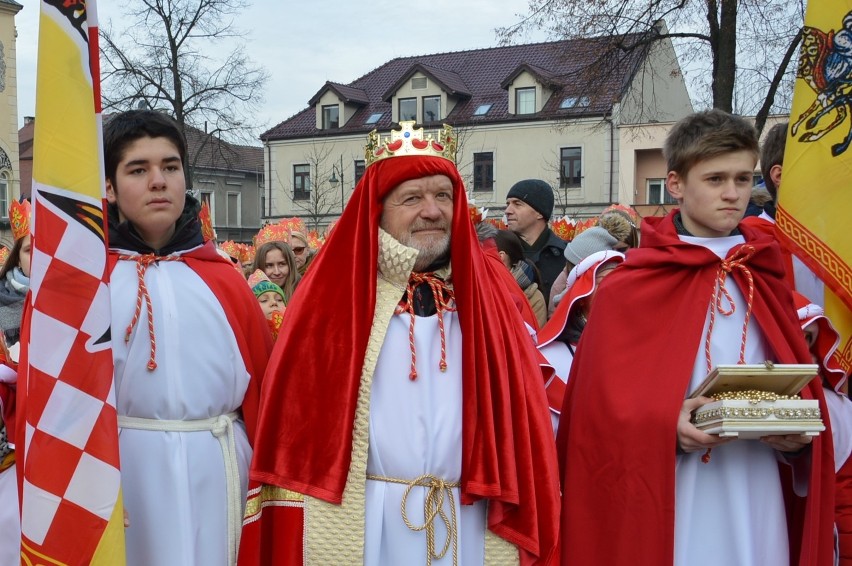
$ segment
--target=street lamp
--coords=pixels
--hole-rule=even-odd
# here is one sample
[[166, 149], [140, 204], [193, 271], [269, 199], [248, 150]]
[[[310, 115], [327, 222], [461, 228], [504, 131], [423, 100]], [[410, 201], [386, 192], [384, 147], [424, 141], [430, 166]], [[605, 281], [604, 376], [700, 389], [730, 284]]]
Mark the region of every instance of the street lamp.
[[[332, 175], [328, 182], [333, 187], [339, 183], [341, 192], [341, 214], [343, 213], [345, 196], [344, 195], [345, 188], [343, 170], [343, 157], [341, 154], [340, 161], [340, 167], [332, 163]], [[339, 175], [339, 181], [337, 176], [337, 175]]]

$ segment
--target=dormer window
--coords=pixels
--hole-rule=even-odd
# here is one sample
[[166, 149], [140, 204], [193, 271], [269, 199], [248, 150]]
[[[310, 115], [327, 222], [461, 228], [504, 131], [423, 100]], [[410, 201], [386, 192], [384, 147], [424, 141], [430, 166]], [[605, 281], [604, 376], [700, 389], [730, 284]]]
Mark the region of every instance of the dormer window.
[[430, 96], [426, 97], [423, 97], [423, 122], [427, 123], [440, 121], [442, 119], [441, 112], [441, 96]]
[[515, 113], [519, 115], [530, 114], [534, 114], [536, 110], [536, 91], [535, 87], [529, 87], [525, 88], [517, 88], [515, 91]]
[[398, 121], [417, 121], [417, 98], [401, 98], [398, 102], [399, 104]]
[[378, 113], [374, 113], [369, 116], [365, 122], [365, 125], [370, 125], [375, 124], [380, 120], [384, 113], [380, 112]]
[[336, 129], [339, 128], [339, 105], [328, 105], [322, 106], [322, 130]]
[[589, 106], [590, 100], [588, 96], [582, 96], [578, 97], [574, 96], [570, 96], [563, 99], [559, 107], [561, 109], [584, 108]]

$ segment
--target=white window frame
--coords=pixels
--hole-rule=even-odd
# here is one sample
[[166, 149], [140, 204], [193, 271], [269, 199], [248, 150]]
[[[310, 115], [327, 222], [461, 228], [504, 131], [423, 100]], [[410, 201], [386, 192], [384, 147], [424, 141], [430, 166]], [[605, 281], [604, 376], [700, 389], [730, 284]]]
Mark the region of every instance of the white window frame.
[[[669, 193], [666, 188], [666, 178], [648, 178], [646, 181], [646, 203], [649, 204], [660, 205], [677, 204], [677, 201]], [[657, 198], [658, 202], [652, 202], [652, 193], [657, 192]]]
[[[230, 227], [241, 227], [242, 225], [241, 218], [242, 220], [241, 205], [241, 193], [237, 191], [228, 191], [226, 194], [226, 225]], [[231, 218], [230, 197], [236, 195], [237, 201], [236, 219]]]

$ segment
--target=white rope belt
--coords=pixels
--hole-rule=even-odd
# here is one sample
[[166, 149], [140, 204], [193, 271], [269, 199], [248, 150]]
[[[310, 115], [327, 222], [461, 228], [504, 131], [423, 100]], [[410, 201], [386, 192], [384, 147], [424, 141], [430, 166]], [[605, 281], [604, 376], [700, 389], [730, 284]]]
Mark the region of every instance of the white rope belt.
[[237, 411], [207, 419], [189, 420], [167, 420], [151, 419], [123, 416], [118, 416], [118, 424], [120, 428], [150, 431], [191, 432], [209, 431], [218, 439], [223, 455], [227, 492], [228, 510], [228, 548], [231, 564], [235, 564], [241, 531], [242, 522], [241, 511], [242, 504], [241, 497], [240, 480], [233, 422], [239, 418]]

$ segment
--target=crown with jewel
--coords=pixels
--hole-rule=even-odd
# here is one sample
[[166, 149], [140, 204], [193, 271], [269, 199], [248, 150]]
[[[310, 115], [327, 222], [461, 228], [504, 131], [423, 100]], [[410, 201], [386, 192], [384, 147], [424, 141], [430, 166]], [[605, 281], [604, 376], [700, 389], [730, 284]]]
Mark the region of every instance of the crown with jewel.
[[201, 223], [201, 229], [203, 240], [206, 242], [215, 239], [216, 235], [214, 230], [209, 207], [206, 201], [202, 203], [198, 216]]
[[268, 224], [262, 227], [254, 239], [254, 245], [259, 248], [261, 246], [266, 243], [273, 242], [280, 242], [289, 243], [290, 235], [290, 230], [282, 223], [281, 222], [274, 224]]
[[431, 134], [425, 136], [422, 128], [414, 129], [415, 121], [399, 121], [400, 130], [391, 130], [389, 137], [383, 138], [376, 129], [368, 134], [368, 142], [365, 149], [366, 166], [384, 159], [403, 156], [427, 156], [442, 157], [455, 163], [457, 147], [457, 142], [451, 126], [445, 124], [435, 140]]
[[13, 201], [10, 206], [9, 213], [9, 218], [14, 240], [18, 240], [26, 236], [29, 232], [31, 213], [31, 205], [29, 200], [22, 200], [21, 202]]
[[8, 258], [10, 254], [10, 250], [6, 246], [2, 246], [1, 248], [0, 246], [0, 267], [2, 267], [8, 259]]

